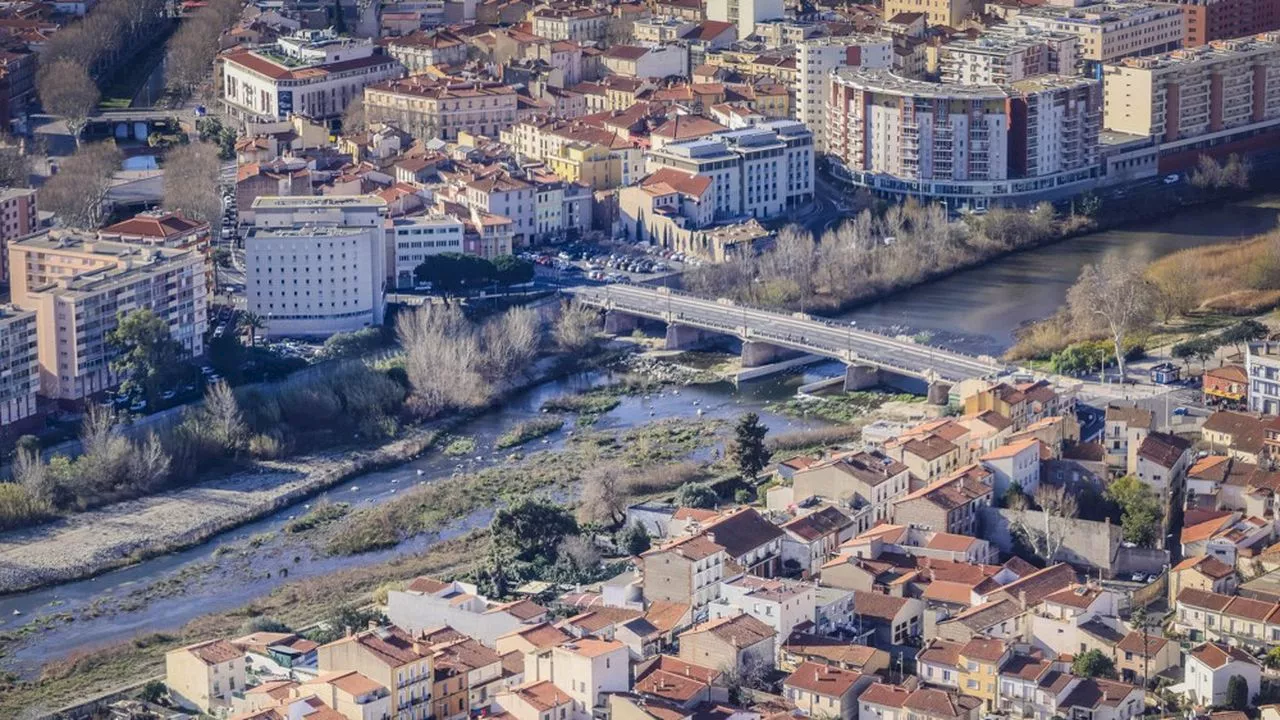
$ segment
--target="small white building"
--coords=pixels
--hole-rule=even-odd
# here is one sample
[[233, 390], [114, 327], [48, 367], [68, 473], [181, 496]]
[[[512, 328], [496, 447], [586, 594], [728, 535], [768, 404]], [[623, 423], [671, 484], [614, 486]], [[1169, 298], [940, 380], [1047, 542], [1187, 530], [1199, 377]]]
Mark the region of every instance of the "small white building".
[[1238, 675], [1244, 678], [1248, 686], [1248, 701], [1251, 705], [1260, 688], [1262, 668], [1256, 659], [1242, 649], [1222, 644], [1209, 642], [1202, 644], [1184, 655], [1184, 682], [1172, 687], [1175, 692], [1181, 690], [1194, 702], [1200, 705], [1221, 705], [1226, 701], [1228, 684], [1231, 677]]
[[1040, 440], [1029, 438], [1010, 443], [985, 454], [980, 459], [981, 465], [992, 473], [993, 492], [996, 497], [1002, 497], [1015, 482], [1030, 497], [1038, 487], [1040, 477]]
[[721, 584], [721, 596], [708, 606], [710, 618], [734, 617], [745, 612], [769, 626], [781, 637], [787, 637], [798, 625], [815, 621], [815, 587], [809, 583], [772, 580], [746, 575], [742, 575]]

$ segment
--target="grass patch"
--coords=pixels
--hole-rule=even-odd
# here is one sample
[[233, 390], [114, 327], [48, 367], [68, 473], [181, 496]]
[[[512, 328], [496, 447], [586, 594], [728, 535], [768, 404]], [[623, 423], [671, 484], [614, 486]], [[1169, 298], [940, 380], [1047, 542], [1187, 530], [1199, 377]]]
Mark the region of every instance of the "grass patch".
[[292, 534], [302, 533], [343, 518], [348, 514], [350, 507], [348, 503], [334, 503], [324, 502], [314, 506], [312, 510], [305, 515], [289, 522], [283, 528], [284, 532]]
[[666, 359], [673, 364], [705, 371], [715, 370], [728, 364], [734, 359], [731, 354], [701, 351], [685, 351]]
[[856, 440], [861, 437], [861, 428], [856, 425], [845, 425], [786, 432], [770, 435], [766, 442], [768, 447], [775, 452], [798, 452], [813, 449], [819, 449]]
[[544, 402], [542, 410], [548, 412], [573, 413], [590, 416], [598, 416], [616, 408], [621, 402], [619, 395], [613, 394], [602, 389], [596, 389], [584, 393], [556, 396]]
[[923, 398], [914, 395], [902, 393], [886, 393], [862, 391], [853, 391], [830, 397], [808, 398], [794, 398], [771, 405], [767, 409], [771, 412], [788, 416], [805, 418], [813, 417], [837, 423], [848, 424], [860, 419], [889, 402], [922, 402]]
[[495, 443], [495, 448], [504, 449], [517, 446], [530, 441], [552, 434], [563, 427], [564, 421], [559, 418], [540, 418], [517, 424], [509, 431], [498, 438]]
[[469, 456], [475, 453], [477, 446], [474, 438], [468, 437], [460, 437], [453, 440], [441, 450], [446, 457], [460, 457]]

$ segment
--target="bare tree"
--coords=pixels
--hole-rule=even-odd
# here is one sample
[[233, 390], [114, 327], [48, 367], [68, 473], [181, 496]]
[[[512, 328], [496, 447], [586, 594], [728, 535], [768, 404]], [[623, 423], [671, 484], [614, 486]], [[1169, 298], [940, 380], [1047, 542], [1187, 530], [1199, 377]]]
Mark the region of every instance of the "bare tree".
[[19, 447], [15, 454], [12, 471], [14, 481], [25, 487], [31, 496], [52, 504], [54, 499], [55, 491], [55, 482], [48, 470], [48, 466], [44, 463], [38, 447]]
[[598, 568], [602, 560], [600, 551], [590, 539], [581, 535], [572, 535], [563, 539], [557, 547], [557, 557], [559, 561], [566, 563], [580, 575], [589, 574]]
[[363, 95], [358, 93], [351, 101], [344, 112], [341, 121], [342, 132], [346, 135], [355, 135], [365, 132], [368, 128]]
[[121, 156], [113, 142], [107, 142], [89, 144], [79, 148], [76, 153], [62, 162], [59, 172], [47, 181], [40, 191], [40, 205], [53, 212], [65, 226], [86, 229], [97, 229], [105, 216], [107, 197], [113, 175], [120, 168]]
[[174, 149], [167, 154], [164, 161], [163, 190], [163, 204], [167, 210], [180, 210], [191, 219], [214, 223], [223, 213], [219, 188], [220, 164], [217, 147], [208, 142], [193, 142]]
[[205, 395], [204, 410], [208, 420], [208, 424], [216, 440], [224, 449], [234, 452], [240, 448], [248, 435], [248, 428], [234, 393], [226, 382], [220, 381], [209, 388]]
[[1156, 305], [1154, 288], [1145, 277], [1143, 264], [1136, 259], [1105, 261], [1099, 265], [1088, 265], [1082, 271], [1078, 280], [1068, 291], [1068, 305], [1073, 321], [1088, 333], [1103, 330], [1108, 332], [1113, 343], [1119, 376], [1123, 382], [1126, 372], [1125, 357], [1126, 343], [1133, 331], [1138, 329], [1152, 317]]
[[609, 526], [616, 525], [625, 518], [626, 503], [622, 486], [625, 472], [616, 462], [590, 463], [582, 474], [578, 513], [582, 522], [596, 522]]
[[560, 349], [569, 352], [578, 352], [584, 350], [594, 343], [600, 330], [600, 321], [598, 312], [590, 307], [575, 303], [568, 303], [562, 307], [554, 329], [555, 340]]
[[1075, 495], [1068, 492], [1064, 486], [1041, 484], [1032, 496], [1041, 509], [1038, 513], [1025, 511], [1018, 514], [1011, 524], [1014, 530], [1020, 534], [1034, 552], [1047, 563], [1051, 563], [1064, 543], [1070, 530], [1071, 522], [1078, 514], [1078, 504]]
[[100, 95], [98, 88], [84, 66], [71, 60], [59, 60], [50, 64], [41, 66], [37, 74], [36, 84], [41, 103], [46, 111], [62, 118], [78, 145], [81, 132], [96, 108]]
[[24, 152], [18, 141], [10, 137], [2, 137], [0, 141], [0, 186], [15, 187], [29, 187], [32, 170], [31, 157]]

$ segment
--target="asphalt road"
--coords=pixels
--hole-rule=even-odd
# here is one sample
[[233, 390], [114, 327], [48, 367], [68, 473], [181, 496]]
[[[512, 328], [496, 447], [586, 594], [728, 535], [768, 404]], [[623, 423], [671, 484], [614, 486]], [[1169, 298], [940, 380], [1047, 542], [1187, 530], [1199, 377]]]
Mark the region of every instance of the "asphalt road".
[[687, 325], [738, 335], [738, 328], [748, 327], [749, 338], [810, 353], [839, 357], [850, 351], [868, 363], [916, 377], [929, 377], [935, 374], [940, 379], [951, 382], [994, 374], [1004, 370], [1004, 366], [995, 361], [976, 358], [820, 320], [802, 318], [678, 294], [666, 294], [653, 289], [618, 284], [608, 286], [567, 288], [566, 291], [592, 303], [643, 316], [661, 318], [668, 312]]

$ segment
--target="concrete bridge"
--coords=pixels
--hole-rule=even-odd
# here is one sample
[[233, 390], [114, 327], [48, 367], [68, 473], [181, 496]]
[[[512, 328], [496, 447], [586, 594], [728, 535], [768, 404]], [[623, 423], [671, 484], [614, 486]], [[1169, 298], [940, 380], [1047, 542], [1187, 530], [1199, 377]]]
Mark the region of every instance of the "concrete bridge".
[[952, 384], [969, 379], [995, 377], [1013, 369], [990, 357], [976, 357], [854, 328], [855, 327], [799, 313], [790, 314], [750, 308], [725, 299], [709, 300], [662, 288], [617, 284], [563, 289], [579, 301], [606, 311], [606, 331], [618, 333], [635, 329], [642, 318], [667, 323], [667, 349], [690, 349], [718, 336], [733, 336], [743, 341], [742, 364], [747, 368], [776, 363], [804, 353], [838, 359], [846, 363], [845, 390], [853, 390], [885, 385], [916, 391], [922, 390], [934, 403], [945, 403]]

